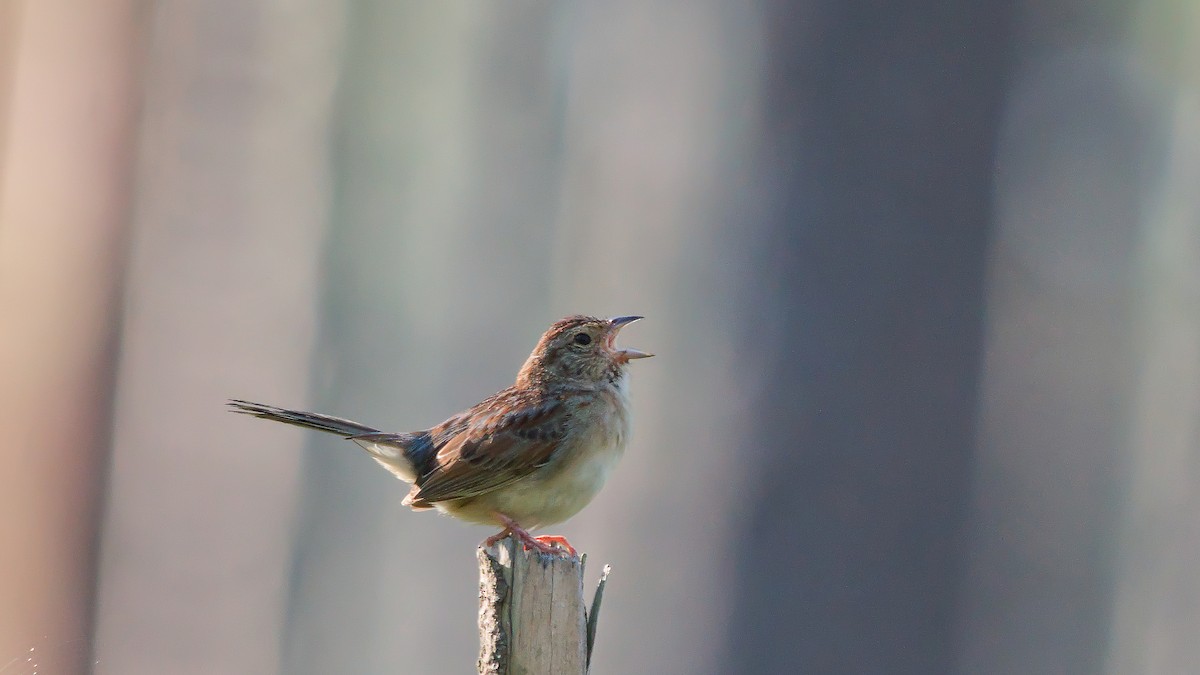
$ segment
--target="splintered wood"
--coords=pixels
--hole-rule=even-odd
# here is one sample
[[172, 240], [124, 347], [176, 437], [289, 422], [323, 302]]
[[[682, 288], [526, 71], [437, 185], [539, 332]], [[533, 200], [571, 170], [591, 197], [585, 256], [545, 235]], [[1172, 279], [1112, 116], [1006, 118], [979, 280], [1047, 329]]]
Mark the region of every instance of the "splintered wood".
[[[583, 593], [583, 560], [542, 554], [526, 550], [511, 537], [487, 548], [480, 547], [477, 552], [480, 572], [480, 608], [479, 612], [480, 652], [477, 668], [480, 675], [583, 675], [587, 670], [596, 617], [589, 623]], [[600, 603], [594, 603], [594, 611], [598, 611]]]

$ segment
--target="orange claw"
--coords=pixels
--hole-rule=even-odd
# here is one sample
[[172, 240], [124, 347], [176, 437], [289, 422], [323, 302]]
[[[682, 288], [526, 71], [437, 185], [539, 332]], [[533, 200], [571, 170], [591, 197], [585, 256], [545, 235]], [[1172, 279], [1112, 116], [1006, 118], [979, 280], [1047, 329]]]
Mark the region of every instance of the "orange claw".
[[556, 545], [564, 549], [573, 557], [578, 557], [578, 553], [571, 544], [567, 541], [565, 537], [556, 535], [543, 535], [534, 538], [538, 541], [549, 546]]
[[516, 537], [523, 545], [526, 550], [536, 550], [543, 554], [554, 555], [560, 555], [565, 552], [572, 557], [578, 557], [577, 552], [564, 537], [551, 535], [534, 537], [526, 530], [518, 525], [516, 521], [501, 513], [495, 511], [494, 515], [499, 523], [505, 526], [503, 530], [485, 540], [484, 545], [490, 546], [510, 535]]

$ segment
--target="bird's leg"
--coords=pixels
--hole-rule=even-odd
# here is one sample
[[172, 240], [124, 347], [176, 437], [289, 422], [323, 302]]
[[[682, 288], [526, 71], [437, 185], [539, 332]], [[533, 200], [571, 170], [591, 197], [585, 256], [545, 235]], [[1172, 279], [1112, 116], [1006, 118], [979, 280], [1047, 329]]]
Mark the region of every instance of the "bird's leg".
[[499, 541], [507, 537], [511, 534], [511, 530], [509, 527], [505, 527], [502, 531], [488, 538], [484, 542], [484, 547], [489, 547], [494, 545]]
[[[575, 550], [564, 538], [555, 536], [535, 537], [506, 515], [497, 512], [495, 515], [498, 521], [505, 526], [505, 530], [487, 540], [488, 546], [495, 542], [491, 540], [499, 541], [510, 533], [521, 541], [526, 549], [531, 549], [550, 555], [559, 555], [565, 552], [574, 558], [577, 554]], [[559, 543], [564, 545], [565, 549], [556, 547], [551, 543]]]

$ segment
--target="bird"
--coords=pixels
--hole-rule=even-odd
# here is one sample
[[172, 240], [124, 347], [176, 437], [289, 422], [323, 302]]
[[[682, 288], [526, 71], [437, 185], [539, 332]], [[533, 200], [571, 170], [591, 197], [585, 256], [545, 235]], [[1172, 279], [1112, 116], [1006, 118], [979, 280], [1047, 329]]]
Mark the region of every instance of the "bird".
[[227, 400], [230, 411], [342, 436], [362, 447], [373, 459], [411, 487], [402, 503], [416, 511], [435, 510], [468, 522], [502, 527], [481, 545], [490, 546], [511, 535], [529, 549], [545, 554], [577, 556], [575, 549], [564, 537], [552, 535], [533, 536], [529, 531], [561, 523], [579, 512], [594, 498], [621, 457], [630, 438], [632, 422], [627, 367], [631, 361], [654, 356], [636, 349], [616, 347], [615, 340], [622, 328], [644, 317], [622, 316], [606, 319], [575, 314], [556, 321], [546, 330], [518, 372], [515, 383], [433, 427], [415, 432], [391, 433], [339, 417], [276, 407], [239, 399]]

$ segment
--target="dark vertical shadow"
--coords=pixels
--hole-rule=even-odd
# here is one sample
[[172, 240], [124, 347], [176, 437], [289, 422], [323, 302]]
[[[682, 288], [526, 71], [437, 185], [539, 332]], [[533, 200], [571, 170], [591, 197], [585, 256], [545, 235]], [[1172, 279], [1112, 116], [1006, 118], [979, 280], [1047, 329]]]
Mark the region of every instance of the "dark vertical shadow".
[[756, 432], [745, 440], [764, 461], [745, 494], [751, 513], [740, 543], [726, 658], [716, 673], [940, 673], [950, 669], [954, 595], [962, 565], [962, 525], [967, 501], [982, 326], [985, 249], [991, 224], [990, 193], [996, 131], [1007, 73], [1013, 3], [829, 2], [767, 3], [768, 75], [759, 167], [769, 191], [765, 222], [771, 244], [747, 325], [777, 325], [780, 333], [761, 354], [760, 368], [770, 374], [747, 425]]

